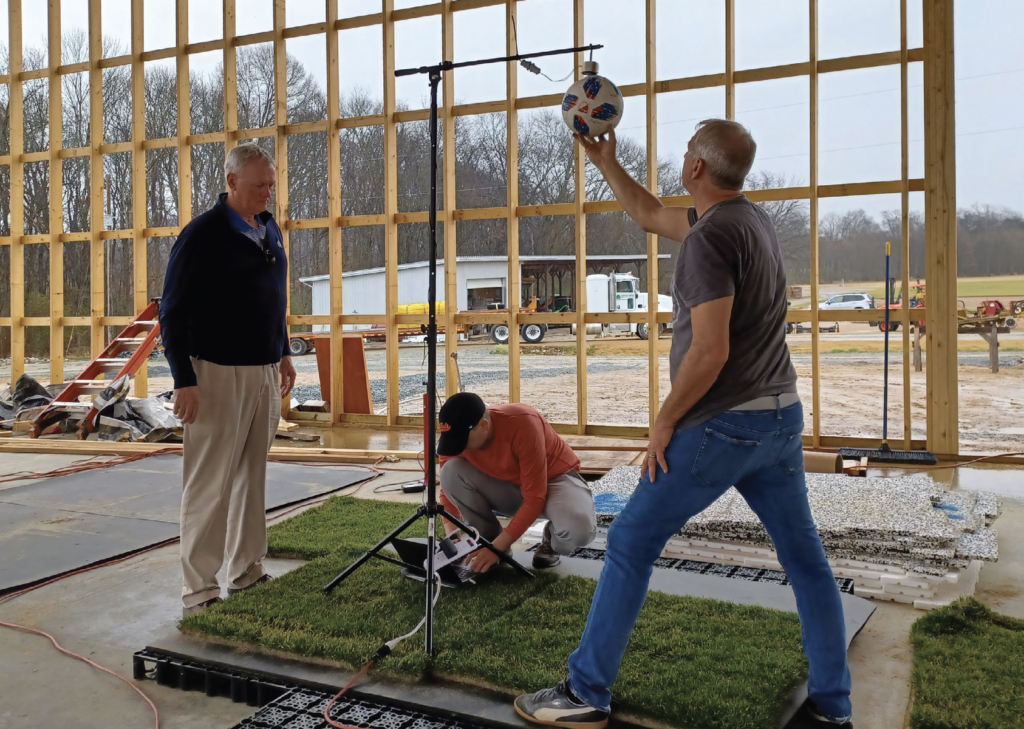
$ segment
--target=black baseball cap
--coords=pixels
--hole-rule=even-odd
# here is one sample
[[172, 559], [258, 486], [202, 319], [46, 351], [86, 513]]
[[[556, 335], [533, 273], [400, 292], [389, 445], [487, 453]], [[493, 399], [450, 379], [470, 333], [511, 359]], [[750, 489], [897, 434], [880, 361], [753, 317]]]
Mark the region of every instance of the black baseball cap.
[[462, 392], [449, 397], [441, 408], [438, 415], [440, 436], [437, 446], [438, 455], [448, 457], [458, 456], [465, 450], [471, 430], [479, 423], [486, 413], [486, 406], [481, 398], [474, 393]]

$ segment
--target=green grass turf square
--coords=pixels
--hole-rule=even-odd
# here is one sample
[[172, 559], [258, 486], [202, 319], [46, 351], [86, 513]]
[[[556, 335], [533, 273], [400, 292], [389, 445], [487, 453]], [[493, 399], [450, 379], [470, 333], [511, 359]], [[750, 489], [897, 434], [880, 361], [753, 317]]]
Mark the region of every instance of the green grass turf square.
[[1024, 621], [994, 613], [973, 598], [962, 598], [949, 606], [932, 611], [915, 623], [911, 634], [914, 651], [913, 674], [913, 704], [910, 723], [914, 729], [1019, 729], [1024, 726]]
[[[362, 665], [382, 643], [411, 630], [423, 615], [423, 586], [402, 577], [395, 566], [371, 560], [327, 596], [320, 588], [412, 512], [409, 506], [335, 496], [321, 506], [270, 528], [270, 552], [276, 556], [298, 556], [312, 560], [307, 565], [181, 621], [181, 630], [340, 664], [351, 669]], [[807, 673], [800, 647], [799, 622], [795, 614], [711, 600], [650, 593], [614, 686], [615, 708], [676, 726], [715, 729], [775, 729], [788, 696]], [[529, 581], [504, 568], [474, 590], [443, 590], [435, 617], [436, 655], [430, 660], [422, 652], [422, 635], [409, 639], [374, 669], [374, 673], [414, 679], [431, 678], [488, 686], [511, 695], [551, 686], [565, 676], [567, 659], [582, 634], [596, 582], [579, 577], [559, 578], [546, 572]], [[426, 535], [425, 519], [408, 536]]]

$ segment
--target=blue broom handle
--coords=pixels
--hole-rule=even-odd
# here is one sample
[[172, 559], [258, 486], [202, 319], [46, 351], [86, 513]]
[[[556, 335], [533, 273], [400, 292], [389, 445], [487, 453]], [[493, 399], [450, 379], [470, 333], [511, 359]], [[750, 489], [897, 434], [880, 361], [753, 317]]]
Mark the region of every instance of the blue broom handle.
[[883, 415], [883, 442], [887, 442], [887, 421], [888, 387], [889, 343], [890, 315], [890, 296], [891, 292], [890, 277], [890, 266], [891, 244], [887, 240], [886, 247], [886, 271], [885, 278], [886, 296], [885, 319], [884, 346]]

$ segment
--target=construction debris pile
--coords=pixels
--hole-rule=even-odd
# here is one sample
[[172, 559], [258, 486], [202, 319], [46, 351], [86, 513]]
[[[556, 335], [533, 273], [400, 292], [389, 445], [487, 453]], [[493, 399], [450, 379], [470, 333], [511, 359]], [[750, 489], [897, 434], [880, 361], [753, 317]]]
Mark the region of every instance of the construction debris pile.
[[[852, 478], [841, 474], [806, 474], [810, 505], [835, 576], [853, 578], [857, 596], [908, 603], [925, 610], [947, 604], [959, 596], [973, 594], [983, 562], [998, 559], [997, 533], [991, 526], [1000, 513], [1000, 503], [993, 493], [946, 490], [924, 475], [899, 478]], [[662, 556], [769, 569], [781, 569], [771, 541], [761, 522], [735, 489], [730, 489], [706, 510], [691, 520], [668, 544]], [[640, 467], [617, 467], [592, 485], [599, 522], [606, 525], [614, 520], [639, 482]], [[604, 533], [592, 546], [603, 548]]]
[[[101, 440], [136, 442], [180, 442], [182, 433], [181, 423], [172, 412], [171, 391], [149, 398], [129, 398], [131, 379], [126, 375], [114, 381], [96, 396], [94, 404], [100, 412], [96, 430]], [[23, 375], [13, 387], [0, 392], [0, 427], [11, 430], [17, 422], [27, 423], [34, 420], [66, 387], [61, 384], [44, 387], [29, 375]], [[44, 433], [50, 435], [73, 432], [88, 409], [88, 403], [84, 403], [80, 412], [70, 413]]]

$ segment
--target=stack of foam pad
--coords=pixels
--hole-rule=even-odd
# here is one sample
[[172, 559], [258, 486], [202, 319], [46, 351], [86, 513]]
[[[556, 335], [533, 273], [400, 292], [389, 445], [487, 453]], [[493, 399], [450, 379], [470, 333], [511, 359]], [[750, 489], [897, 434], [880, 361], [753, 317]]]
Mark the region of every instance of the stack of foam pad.
[[[973, 594], [983, 562], [998, 559], [997, 534], [990, 526], [1000, 513], [998, 498], [987, 492], [947, 491], [927, 477], [883, 478], [858, 478], [832, 474], [806, 474], [810, 504], [827, 555], [837, 577], [852, 578], [858, 596], [908, 603], [925, 610], [944, 605], [961, 596]], [[761, 522], [734, 488], [729, 490], [706, 510], [691, 520], [668, 544], [663, 556], [766, 569], [781, 569], [771, 541]], [[638, 467], [616, 467], [592, 486], [599, 523], [610, 525], [636, 487], [641, 474]], [[603, 548], [605, 536], [603, 530], [592, 547]]]

